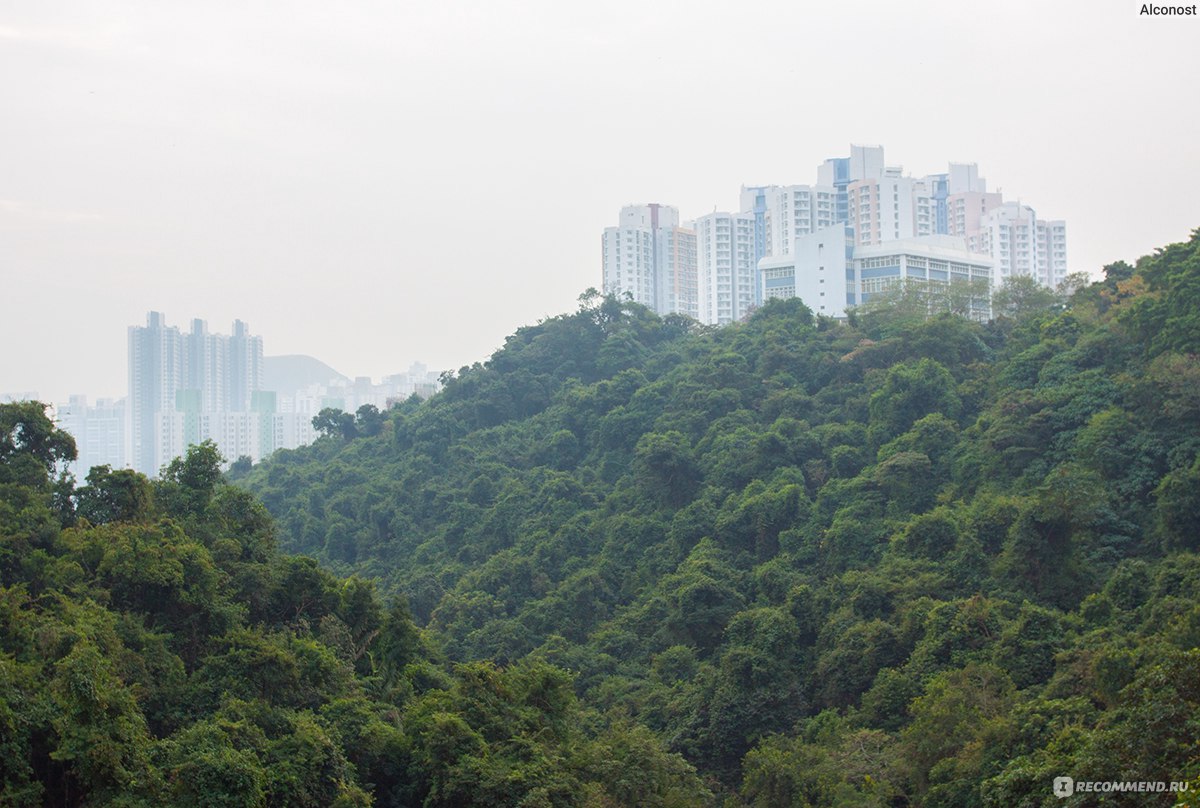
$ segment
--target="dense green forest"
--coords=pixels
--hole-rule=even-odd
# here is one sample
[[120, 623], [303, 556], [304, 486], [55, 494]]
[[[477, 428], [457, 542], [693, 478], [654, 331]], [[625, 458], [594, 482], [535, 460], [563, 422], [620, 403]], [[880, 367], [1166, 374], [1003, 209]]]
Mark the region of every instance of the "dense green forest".
[[518, 330], [487, 362], [459, 370], [429, 402], [410, 401], [388, 412], [322, 413], [322, 439], [237, 475], [278, 519], [282, 545], [404, 597], [429, 644], [455, 663], [488, 660], [505, 670], [538, 662], [569, 672], [580, 700], [606, 727], [643, 727], [695, 767], [718, 802], [759, 806], [1054, 804], [1052, 777], [1185, 781], [1200, 773], [1200, 230], [1190, 241], [1104, 268], [1104, 280], [1057, 295], [1018, 281], [998, 290], [995, 320], [982, 325], [948, 314], [928, 317], [925, 301], [901, 295], [840, 322], [816, 317], [797, 300], [771, 301], [745, 322], [717, 330], [589, 294], [577, 312]]
[[603, 721], [580, 705], [567, 672], [533, 658], [502, 668], [487, 661], [451, 667], [422, 637], [401, 600], [387, 609], [371, 583], [360, 578], [337, 579], [307, 558], [279, 554], [272, 518], [252, 495], [221, 480], [220, 457], [211, 443], [192, 448], [154, 483], [132, 471], [95, 467], [82, 487], [54, 472], [75, 454], [74, 440], [54, 427], [39, 403], [0, 404], [0, 806], [291, 806], [632, 805], [695, 805], [711, 797], [692, 767], [645, 728], [631, 721]]
[[194, 447], [155, 480], [102, 466], [77, 483], [59, 472], [75, 447], [36, 404], [0, 405], [0, 805], [802, 806], [1174, 805], [1174, 794], [1052, 796], [1051, 779], [1191, 781], [1183, 803], [1200, 789], [1200, 230], [1188, 241], [1104, 270], [1104, 280], [1059, 296], [1020, 282], [1000, 290], [992, 323], [927, 313], [927, 300], [902, 294], [838, 322], [816, 317], [797, 300], [770, 302], [745, 322], [717, 330], [589, 294], [576, 312], [518, 330], [487, 362], [457, 372], [439, 395], [382, 412], [321, 413], [319, 442], [222, 475], [214, 446]]

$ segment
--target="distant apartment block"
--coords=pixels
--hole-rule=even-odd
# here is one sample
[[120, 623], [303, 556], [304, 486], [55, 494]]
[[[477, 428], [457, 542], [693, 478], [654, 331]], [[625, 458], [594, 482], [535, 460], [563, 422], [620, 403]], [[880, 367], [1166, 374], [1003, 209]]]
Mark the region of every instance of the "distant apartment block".
[[882, 176], [857, 180], [849, 184], [847, 191], [849, 211], [848, 223], [855, 233], [855, 246], [878, 245], [888, 241], [934, 235], [934, 205], [927, 181], [900, 176], [899, 169], [891, 169]]
[[[245, 442], [225, 428], [214, 429], [209, 425], [214, 414], [252, 414], [261, 418], [266, 413], [253, 411], [254, 396], [261, 391], [263, 351], [262, 338], [250, 335], [247, 324], [235, 320], [232, 335], [210, 334], [206, 322], [193, 319], [189, 333], [168, 325], [160, 312], [148, 312], [146, 326], [128, 327], [128, 354], [129, 466], [151, 476], [190, 445], [220, 434], [225, 440], [216, 441], [229, 460], [239, 457]], [[244, 452], [261, 458], [262, 451]]]
[[652, 203], [625, 207], [620, 210], [619, 225], [605, 229], [602, 239], [603, 289], [605, 293], [636, 302], [661, 313], [677, 312], [697, 317], [696, 243], [694, 230], [680, 226], [678, 210], [673, 207]]
[[698, 289], [699, 321], [707, 324], [724, 325], [741, 319], [749, 313], [755, 304], [758, 291], [757, 263], [755, 255], [755, 216], [751, 213], [711, 213], [695, 220]]
[[673, 226], [661, 229], [658, 236], [656, 265], [655, 270], [658, 281], [655, 309], [667, 313], [678, 313], [699, 319], [699, 291], [697, 271], [698, 264], [696, 231], [687, 227]]
[[978, 238], [988, 213], [1002, 204], [1002, 195], [998, 193], [991, 193], [979, 191], [968, 191], [949, 195], [946, 202], [947, 218], [944, 233], [963, 238], [977, 246]]
[[[605, 293], [631, 299], [642, 305], [657, 309], [655, 290], [657, 285], [655, 251], [661, 205], [651, 204], [640, 206], [628, 206], [621, 209], [619, 226], [606, 228], [603, 235], [603, 285]], [[663, 212], [669, 217], [675, 210], [667, 207]], [[677, 223], [677, 213], [673, 217]]]
[[1020, 275], [1032, 277], [1045, 286], [1054, 287], [1065, 280], [1067, 271], [1065, 222], [1060, 220], [1041, 220], [1030, 206], [1012, 202], [997, 204], [982, 217], [978, 229], [968, 234], [967, 239], [972, 248], [992, 256], [996, 263], [999, 280]]
[[751, 212], [754, 202], [746, 195], [761, 192], [763, 211], [763, 248], [759, 257], [784, 255], [791, 252], [796, 239], [833, 225], [837, 222], [837, 190], [832, 186], [789, 185], [785, 186], [762, 186], [742, 189], [742, 212]]
[[113, 468], [126, 467], [126, 400], [98, 399], [94, 405], [89, 405], [85, 395], [71, 395], [67, 404], [59, 404], [54, 408], [58, 427], [70, 433], [76, 441], [77, 459], [68, 466], [76, 479], [82, 481], [92, 466], [107, 465]]

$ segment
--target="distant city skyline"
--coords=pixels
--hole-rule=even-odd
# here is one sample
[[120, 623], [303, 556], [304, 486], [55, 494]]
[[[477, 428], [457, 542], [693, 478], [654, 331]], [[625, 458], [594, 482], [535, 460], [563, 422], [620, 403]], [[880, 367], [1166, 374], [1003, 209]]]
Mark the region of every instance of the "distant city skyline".
[[279, 449], [291, 449], [314, 441], [318, 434], [312, 418], [327, 407], [352, 413], [367, 405], [383, 411], [415, 394], [425, 398], [437, 391], [439, 373], [418, 362], [406, 372], [387, 375], [376, 384], [371, 377], [347, 378], [319, 360], [301, 355], [264, 357], [264, 337], [252, 334], [248, 323], [235, 319], [228, 335], [211, 331], [206, 320], [193, 317], [185, 328], [172, 324], [163, 312], [149, 311], [142, 325], [132, 324], [127, 329], [127, 395], [120, 398], [98, 397], [92, 402], [86, 393], [75, 393], [64, 399], [49, 401], [31, 391], [0, 391], [0, 401], [38, 399], [53, 406], [53, 415], [60, 427], [74, 436], [79, 457], [70, 466], [77, 479], [83, 479], [91, 466], [128, 467], [152, 476], [191, 445], [212, 439], [227, 462], [247, 456], [256, 462]]
[[[115, 385], [106, 385], [98, 392], [76, 385], [64, 384], [56, 385], [54, 389], [69, 391], [62, 394], [49, 395], [41, 389], [18, 387], [0, 388], [0, 403], [27, 400], [38, 400], [51, 405], [62, 405], [72, 398], [81, 396], [89, 401], [114, 400], [125, 398], [127, 393], [126, 370], [122, 370], [119, 374], [123, 377], [116, 386], [116, 395], [104, 393]], [[264, 362], [294, 359], [313, 360], [327, 366], [339, 376], [344, 377], [348, 384], [365, 379], [375, 383], [405, 372], [402, 368], [395, 368], [388, 372], [379, 372], [356, 375], [345, 374], [328, 364], [318, 355], [302, 353], [268, 353], [263, 356]], [[400, 365], [427, 367], [426, 364], [417, 359]], [[440, 369], [433, 372], [439, 373], [443, 370], [457, 370], [459, 366]]]
[[1200, 183], [1200, 111], [1187, 101], [1187, 79], [1200, 74], [1197, 19], [1139, 16], [1140, 5], [1119, 0], [1005, 3], [979, 11], [960, 2], [812, 4], [695, 2], [568, 4], [540, 0], [383, 5], [363, 2], [246, 5], [220, 0], [196, 6], [113, 0], [100, 4], [8, 4], [0, 23], [0, 262], [5, 308], [0, 327], [0, 391], [35, 390], [47, 400], [124, 396], [125, 327], [151, 310], [193, 313], [217, 324], [244, 318], [269, 339], [268, 353], [313, 355], [351, 377], [392, 372], [420, 357], [432, 367], [454, 368], [484, 360], [517, 328], [574, 309], [579, 293], [598, 284], [596, 235], [623, 205], [661, 199], [694, 216], [735, 209], [741, 185], [811, 183], [812, 158], [841, 153], [848, 142], [885, 144], [914, 177], [942, 171], [947, 160], [977, 162], [1006, 198], [1069, 223], [1071, 269], [1090, 272], [1187, 238], [1200, 219], [1193, 191]]

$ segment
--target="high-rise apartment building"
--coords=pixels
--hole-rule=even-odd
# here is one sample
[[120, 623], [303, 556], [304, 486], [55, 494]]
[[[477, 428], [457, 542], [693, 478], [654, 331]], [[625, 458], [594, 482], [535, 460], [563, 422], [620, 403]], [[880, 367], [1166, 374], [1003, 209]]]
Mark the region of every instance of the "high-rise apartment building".
[[123, 468], [126, 464], [125, 446], [126, 422], [125, 400], [100, 399], [90, 406], [85, 395], [70, 395], [68, 403], [55, 406], [56, 418], [59, 428], [71, 434], [76, 441], [77, 459], [68, 466], [78, 481], [82, 481], [92, 466], [107, 465], [113, 468]]
[[146, 327], [130, 326], [128, 330], [128, 376], [129, 448], [127, 459], [132, 468], [147, 474], [155, 474], [159, 470], [164, 453], [158, 420], [159, 414], [174, 411], [177, 392], [181, 389], [184, 376], [183, 341], [178, 327], [168, 327], [161, 312], [148, 312]]
[[[832, 186], [787, 185], [783, 186], [761, 186], [761, 193], [764, 216], [764, 251], [758, 258], [788, 254], [797, 239], [837, 223], [837, 190]], [[743, 212], [748, 212], [746, 205], [746, 189], [743, 189]]]
[[1002, 194], [977, 191], [966, 191], [949, 195], [947, 202], [947, 220], [945, 234], [961, 237], [969, 241], [976, 240], [983, 225], [983, 221], [989, 212], [1002, 204]]
[[755, 258], [755, 218], [753, 213], [712, 213], [695, 220], [699, 321], [706, 324], [722, 325], [742, 319], [751, 311], [759, 295], [757, 265]]
[[674, 207], [653, 203], [622, 207], [618, 226], [606, 228], [602, 236], [603, 292], [622, 298], [628, 298], [661, 314], [677, 312], [695, 317], [698, 313], [694, 230], [680, 226], [678, 210]]
[[655, 309], [662, 313], [680, 313], [698, 319], [697, 239], [695, 231], [686, 227], [672, 226], [660, 230], [657, 242], [657, 257], [655, 269], [658, 282]]
[[606, 228], [603, 235], [604, 291], [622, 298], [628, 297], [639, 304], [654, 308], [657, 288], [656, 257], [658, 232], [663, 225], [678, 225], [678, 214], [675, 209], [657, 204], [622, 207], [618, 226]]
[[848, 223], [855, 232], [855, 244], [859, 246], [877, 245], [889, 241], [935, 234], [934, 202], [927, 183], [923, 180], [901, 176], [898, 169], [888, 169], [882, 177], [857, 180], [850, 183], [847, 189], [849, 216]]
[[978, 231], [967, 238], [972, 249], [989, 255], [995, 261], [998, 279], [1028, 275], [1047, 287], [1055, 287], [1065, 279], [1067, 272], [1065, 221], [1059, 220], [1040, 220], [1033, 208], [1013, 201], [998, 205], [982, 217]]
[[[127, 460], [134, 469], [152, 475], [191, 444], [222, 433], [223, 429], [204, 429], [215, 413], [249, 413], [262, 386], [262, 337], [252, 336], [245, 322], [235, 321], [231, 336], [210, 334], [204, 320], [194, 320], [189, 333], [181, 333], [177, 327], [169, 326], [160, 312], [149, 312], [146, 327], [131, 326], [128, 331], [129, 365], [129, 419]], [[233, 460], [242, 443], [226, 441], [221, 450]]]
[[836, 195], [836, 222], [850, 222], [848, 190], [850, 183], [861, 180], [876, 179], [882, 176], [885, 169], [883, 148], [879, 146], [861, 146], [852, 144], [850, 157], [827, 159], [817, 170], [817, 185], [834, 187]]
[[627, 297], [640, 304], [653, 308], [657, 283], [655, 267], [656, 239], [660, 204], [639, 206], [627, 206], [621, 209], [619, 226], [605, 228], [603, 235], [603, 292], [622, 298]]
[[1064, 220], [1044, 220], [1038, 219], [1036, 224], [1038, 233], [1039, 257], [1040, 261], [1039, 270], [1042, 274], [1041, 282], [1046, 285], [1056, 287], [1065, 281], [1068, 274], [1066, 236], [1066, 224]]
[[740, 194], [740, 212], [753, 214], [755, 221], [754, 239], [755, 261], [760, 260], [764, 257], [771, 254], [768, 237], [769, 195], [773, 193], [778, 186], [747, 186], [743, 185]]
[[262, 389], [263, 375], [263, 345], [261, 337], [251, 335], [247, 324], [240, 320], [234, 320], [231, 336], [222, 340], [227, 356], [227, 379], [224, 404], [224, 409], [236, 412], [250, 411], [254, 404], [253, 395]]

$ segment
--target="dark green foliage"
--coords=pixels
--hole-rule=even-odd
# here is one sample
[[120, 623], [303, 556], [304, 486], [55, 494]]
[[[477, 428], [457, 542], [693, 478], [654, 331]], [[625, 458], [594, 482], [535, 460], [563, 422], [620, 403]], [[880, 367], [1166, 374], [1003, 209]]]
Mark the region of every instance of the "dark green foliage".
[[[0, 805], [366, 806], [371, 805], [621, 804], [696, 805], [710, 798], [691, 766], [646, 729], [617, 722], [604, 726], [586, 715], [574, 696], [571, 674], [544, 662], [523, 662], [507, 669], [486, 665], [446, 666], [400, 598], [386, 609], [370, 579], [337, 579], [310, 558], [278, 555], [271, 518], [253, 496], [222, 481], [216, 447], [204, 443], [170, 464], [156, 484], [133, 472], [96, 468], [79, 490], [64, 481], [65, 495], [79, 504], [79, 517], [51, 508], [59, 483], [51, 476], [74, 444], [43, 417], [41, 405], [0, 405], [0, 423], [10, 423], [3, 464], [21, 474], [7, 477], [0, 509], [0, 545], [6, 550], [0, 583]], [[633, 782], [629, 773], [644, 762], [649, 767]]]
[[[592, 294], [577, 312], [520, 329], [490, 359], [448, 376], [441, 395], [382, 414], [378, 434], [326, 412], [328, 440], [274, 457], [239, 479], [275, 513], [284, 546], [312, 554], [334, 571], [377, 578], [384, 594], [403, 596], [427, 636], [455, 661], [479, 681], [461, 706], [492, 692], [521, 703], [503, 671], [546, 660], [573, 671], [575, 698], [621, 749], [635, 749], [648, 732], [698, 764], [720, 799], [759, 805], [996, 805], [1046, 802], [1053, 774], [1124, 757], [1115, 746], [1154, 726], [1156, 708], [1179, 718], [1182, 729], [1154, 748], [1155, 780], [1196, 776], [1189, 722], [1150, 696], [1147, 670], [1184, 673], [1200, 631], [1195, 553], [1200, 527], [1200, 344], [1196, 340], [1199, 235], [1130, 266], [1111, 264], [1101, 284], [1072, 282], [1053, 292], [1016, 279], [997, 292], [994, 322], [980, 325], [947, 313], [929, 317], [930, 299], [903, 298], [840, 323], [814, 317], [796, 301], [772, 301], [745, 322], [714, 331]], [[515, 735], [429, 701], [419, 747], [431, 805], [467, 800], [466, 782], [499, 803], [511, 799], [512, 746], [539, 717], [505, 713]], [[294, 594], [264, 586], [254, 614], [317, 626], [356, 675], [375, 670], [382, 691], [420, 699], [421, 685], [393, 681], [413, 674], [414, 636], [382, 619], [376, 643], [357, 659], [350, 621], [311, 569], [280, 563], [277, 581], [295, 577]], [[551, 804], [595, 786], [574, 778], [600, 771], [585, 753], [576, 768], [528, 769], [530, 793]], [[636, 801], [626, 786], [607, 780], [609, 798]]]
[[645, 434], [639, 440], [635, 450], [635, 480], [648, 491], [662, 492], [665, 504], [677, 507], [691, 500], [699, 475], [692, 453], [685, 436], [675, 430], [664, 434]]
[[961, 404], [953, 377], [943, 365], [927, 357], [917, 361], [896, 365], [889, 369], [882, 385], [872, 393], [870, 400], [870, 434], [874, 442], [881, 444], [906, 431], [918, 420], [930, 414], [939, 413], [952, 421], [958, 417]]
[[86, 479], [87, 485], [77, 490], [76, 514], [94, 524], [102, 524], [110, 522], [143, 521], [152, 515], [153, 492], [150, 482], [143, 476], [129, 469], [112, 470], [108, 465], [91, 467]]
[[1154, 491], [1159, 529], [1167, 549], [1181, 548], [1192, 550], [1200, 549], [1200, 455], [1190, 467], [1178, 469], [1165, 476]]
[[19, 402], [5, 405], [0, 410], [0, 475], [0, 483], [23, 482], [28, 485], [37, 485], [43, 482], [42, 477], [53, 473], [59, 462], [74, 460], [76, 456], [75, 440], [68, 434], [56, 429], [45, 413], [45, 406], [37, 402]]

